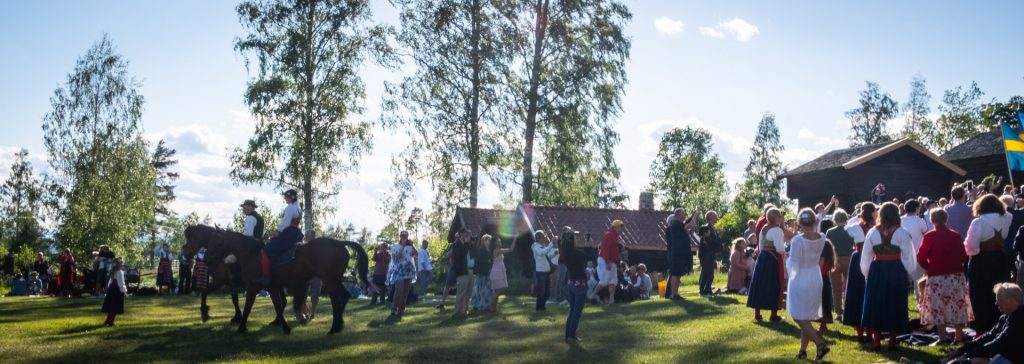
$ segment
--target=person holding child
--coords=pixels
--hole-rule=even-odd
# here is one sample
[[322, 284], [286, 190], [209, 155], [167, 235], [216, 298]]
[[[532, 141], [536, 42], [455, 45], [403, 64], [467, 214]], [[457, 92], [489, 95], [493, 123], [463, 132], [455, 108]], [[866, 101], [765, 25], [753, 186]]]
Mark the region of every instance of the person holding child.
[[104, 324], [107, 326], [114, 326], [116, 315], [124, 313], [125, 296], [127, 289], [124, 278], [124, 265], [122, 257], [116, 257], [113, 262], [109, 274], [109, 280], [107, 286], [107, 294], [104, 298], [103, 304], [100, 311], [108, 314]]

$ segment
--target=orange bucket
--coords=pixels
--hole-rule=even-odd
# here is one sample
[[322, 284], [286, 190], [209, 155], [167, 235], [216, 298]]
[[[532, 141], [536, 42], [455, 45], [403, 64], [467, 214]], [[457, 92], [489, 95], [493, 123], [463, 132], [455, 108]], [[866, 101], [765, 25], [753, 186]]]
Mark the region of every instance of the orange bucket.
[[665, 281], [659, 281], [658, 284], [658, 288], [659, 296], [664, 297], [666, 296], [667, 286], [667, 282]]

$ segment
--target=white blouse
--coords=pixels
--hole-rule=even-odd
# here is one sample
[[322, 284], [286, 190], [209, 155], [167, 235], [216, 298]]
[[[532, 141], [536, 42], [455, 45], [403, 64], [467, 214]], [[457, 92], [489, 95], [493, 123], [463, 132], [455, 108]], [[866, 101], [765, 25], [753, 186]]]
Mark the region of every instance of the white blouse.
[[294, 219], [300, 219], [302, 215], [301, 209], [296, 201], [287, 205], [284, 210], [282, 216], [281, 220], [277, 228], [277, 232], [282, 232], [291, 225]]
[[[907, 273], [913, 272], [917, 268], [916, 254], [910, 233], [902, 228], [897, 228], [894, 232], [891, 241], [892, 244], [899, 247], [901, 251], [901, 255], [900, 259]], [[874, 247], [882, 244], [881, 234], [876, 228], [872, 228], [868, 233], [865, 239], [860, 262], [860, 268], [866, 280], [871, 264], [875, 258]]]
[[965, 249], [968, 256], [973, 256], [980, 253], [980, 243], [994, 237], [996, 230], [1000, 231], [1003, 238], [1007, 238], [1012, 220], [1012, 214], [1006, 213], [1001, 215], [997, 213], [987, 213], [973, 220], [970, 225], [964, 243]]
[[784, 239], [785, 241], [783, 230], [779, 227], [773, 227], [770, 229], [766, 229], [760, 233], [761, 235], [758, 240], [759, 249], [764, 250], [768, 246], [765, 242], [772, 242], [771, 246], [772, 246], [778, 251], [783, 251], [785, 244]]
[[123, 271], [119, 270], [114, 273], [114, 276], [109, 279], [107, 284], [108, 286], [113, 283], [116, 283], [122, 293], [127, 293], [127, 289], [125, 283]]
[[847, 233], [852, 237], [854, 243], [863, 243], [866, 237], [864, 231], [859, 224], [848, 224], [846, 228]]

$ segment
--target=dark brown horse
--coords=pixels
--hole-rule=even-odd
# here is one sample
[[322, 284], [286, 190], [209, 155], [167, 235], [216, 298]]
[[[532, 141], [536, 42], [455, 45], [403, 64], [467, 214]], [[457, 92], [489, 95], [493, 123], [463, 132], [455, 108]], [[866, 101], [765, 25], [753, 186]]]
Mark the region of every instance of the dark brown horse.
[[262, 288], [270, 292], [276, 315], [274, 323], [280, 323], [284, 332], [290, 334], [290, 328], [284, 317], [285, 298], [282, 293], [284, 288], [288, 288], [294, 298], [293, 303], [297, 311], [304, 305], [310, 278], [319, 277], [323, 283], [323, 289], [331, 299], [333, 319], [328, 335], [341, 332], [344, 325], [343, 314], [350, 295], [343, 285], [343, 277], [348, 268], [350, 256], [348, 248], [355, 250], [357, 254], [357, 273], [364, 287], [370, 283], [367, 278], [368, 258], [363, 248], [358, 243], [327, 238], [318, 238], [297, 247], [294, 258], [291, 262], [273, 266], [270, 287], [262, 287], [255, 282], [260, 275], [259, 254], [262, 244], [256, 240], [242, 234], [203, 225], [186, 226], [185, 233], [186, 244], [183, 251], [190, 256], [203, 247], [207, 247], [207, 253], [216, 256], [235, 255], [246, 290], [246, 299], [238, 331], [242, 333], [247, 332], [247, 321], [257, 292]]

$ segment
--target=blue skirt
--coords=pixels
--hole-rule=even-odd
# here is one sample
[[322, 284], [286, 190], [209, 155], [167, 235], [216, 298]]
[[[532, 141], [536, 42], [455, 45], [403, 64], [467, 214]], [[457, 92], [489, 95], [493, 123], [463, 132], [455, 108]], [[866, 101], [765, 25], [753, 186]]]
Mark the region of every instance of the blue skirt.
[[756, 309], [775, 310], [780, 309], [780, 292], [782, 283], [779, 276], [779, 261], [774, 253], [766, 251], [762, 251], [758, 256], [749, 288], [747, 307]]
[[120, 291], [120, 287], [112, 282], [107, 286], [107, 293], [105, 297], [100, 312], [116, 314], [124, 314], [124, 308], [125, 294]]
[[282, 231], [275, 237], [271, 238], [264, 246], [263, 248], [271, 258], [277, 258], [293, 249], [303, 238], [303, 234], [299, 228], [294, 226], [289, 226]]
[[861, 319], [865, 287], [865, 278], [860, 268], [860, 264], [861, 252], [854, 251], [851, 256], [847, 275], [846, 290], [844, 296], [844, 309], [842, 323], [849, 326], [861, 326]]
[[889, 260], [885, 261], [875, 260], [871, 264], [865, 289], [861, 326], [885, 332], [903, 333], [909, 329], [908, 296], [907, 284], [908, 280], [908, 275], [900, 260]]

